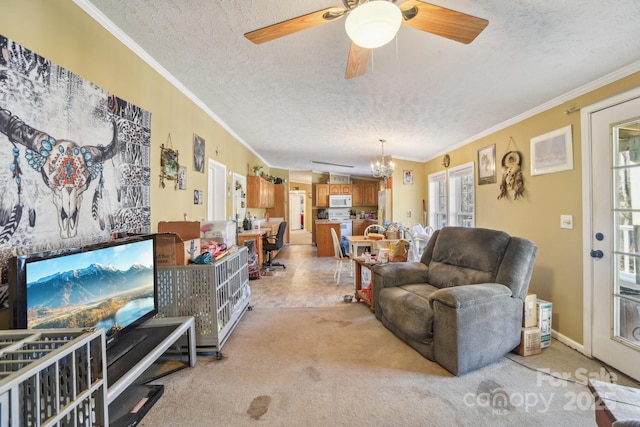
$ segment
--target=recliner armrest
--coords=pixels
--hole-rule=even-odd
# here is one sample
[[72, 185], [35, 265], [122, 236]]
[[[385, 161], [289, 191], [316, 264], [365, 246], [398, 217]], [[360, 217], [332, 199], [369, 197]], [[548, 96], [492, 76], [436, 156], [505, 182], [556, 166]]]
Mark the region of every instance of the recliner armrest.
[[483, 284], [477, 284], [458, 286], [440, 289], [432, 293], [429, 297], [429, 302], [432, 308], [435, 301], [442, 303], [446, 306], [458, 309], [478, 305], [489, 303], [495, 303], [496, 298], [507, 297], [511, 297], [513, 292], [505, 285], [494, 283], [485, 283]]
[[427, 283], [428, 279], [428, 267], [420, 262], [401, 262], [384, 264], [376, 266], [372, 269], [374, 274], [373, 281], [374, 285], [380, 288], [395, 287], [412, 283]]

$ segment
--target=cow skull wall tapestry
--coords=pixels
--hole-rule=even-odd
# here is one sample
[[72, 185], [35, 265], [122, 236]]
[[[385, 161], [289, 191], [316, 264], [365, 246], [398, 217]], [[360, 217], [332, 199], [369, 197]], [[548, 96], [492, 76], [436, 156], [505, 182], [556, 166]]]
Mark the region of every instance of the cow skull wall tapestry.
[[0, 35], [0, 180], [3, 190], [0, 194], [0, 265], [4, 266], [10, 256], [106, 241], [114, 234], [150, 233], [150, 113], [119, 98], [14, 42]]

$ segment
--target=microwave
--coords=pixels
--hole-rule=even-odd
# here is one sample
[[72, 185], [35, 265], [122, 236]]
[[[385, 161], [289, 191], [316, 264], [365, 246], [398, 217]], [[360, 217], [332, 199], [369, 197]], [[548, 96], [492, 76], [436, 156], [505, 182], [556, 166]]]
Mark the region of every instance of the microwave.
[[346, 207], [348, 208], [352, 207], [352, 196], [350, 195], [330, 195], [329, 198], [329, 207]]

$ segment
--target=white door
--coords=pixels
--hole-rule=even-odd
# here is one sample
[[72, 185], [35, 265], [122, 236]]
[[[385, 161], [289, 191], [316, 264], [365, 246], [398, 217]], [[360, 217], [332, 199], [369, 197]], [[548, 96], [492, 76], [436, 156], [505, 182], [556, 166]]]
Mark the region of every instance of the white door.
[[292, 192], [290, 195], [289, 205], [290, 209], [290, 230], [299, 230], [304, 228], [303, 224], [304, 208], [304, 195], [299, 194]]
[[226, 220], [226, 209], [227, 191], [230, 191], [230, 186], [227, 190], [226, 173], [226, 166], [209, 158], [208, 163], [208, 208], [207, 212], [209, 221], [222, 221]]
[[[640, 379], [640, 366], [637, 362], [640, 351], [640, 251], [638, 247], [640, 236], [640, 90], [602, 102], [583, 111], [583, 129], [590, 144], [590, 151], [585, 152], [584, 170], [591, 172], [586, 185], [590, 185], [591, 191], [584, 194], [590, 206], [585, 219], [585, 283], [591, 282], [585, 289], [585, 295], [591, 298], [590, 311], [585, 305], [585, 313], [591, 312], [591, 319], [585, 318], [585, 322], [591, 321], [591, 354], [595, 357], [636, 379]], [[590, 340], [585, 332], [585, 344]]]

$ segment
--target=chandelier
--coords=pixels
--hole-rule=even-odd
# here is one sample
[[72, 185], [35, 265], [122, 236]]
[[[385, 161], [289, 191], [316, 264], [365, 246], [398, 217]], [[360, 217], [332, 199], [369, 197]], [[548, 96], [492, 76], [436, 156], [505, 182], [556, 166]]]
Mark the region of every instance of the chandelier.
[[379, 178], [387, 178], [392, 176], [395, 165], [391, 159], [387, 164], [386, 160], [386, 156], [384, 154], [384, 139], [380, 139], [381, 147], [381, 155], [380, 159], [375, 164], [371, 163], [371, 172], [374, 177]]

